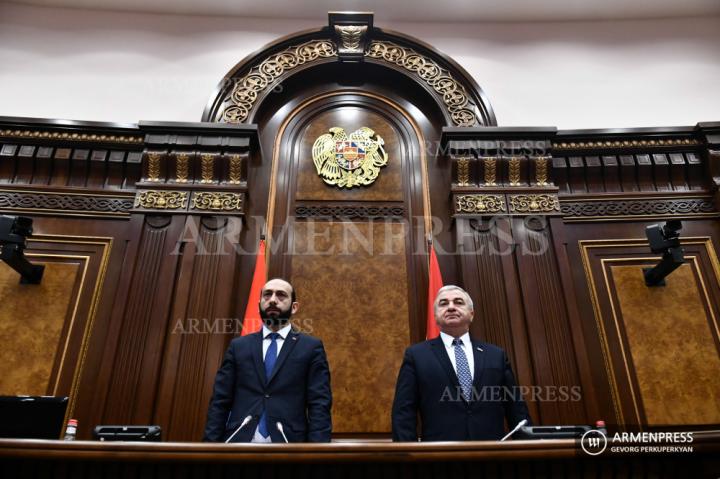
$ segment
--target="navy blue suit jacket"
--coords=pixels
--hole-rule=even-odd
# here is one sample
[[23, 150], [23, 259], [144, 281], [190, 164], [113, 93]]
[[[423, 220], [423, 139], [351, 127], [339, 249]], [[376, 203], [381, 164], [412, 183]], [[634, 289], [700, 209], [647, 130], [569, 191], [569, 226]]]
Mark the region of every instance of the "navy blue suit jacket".
[[253, 436], [263, 409], [267, 410], [267, 421], [272, 441], [283, 444], [284, 440], [275, 424], [280, 421], [289, 442], [329, 442], [331, 437], [331, 406], [332, 402], [329, 367], [322, 342], [317, 338], [293, 331], [287, 335], [272, 373], [267, 379], [262, 354], [262, 332], [235, 338], [231, 341], [216, 377], [203, 440], [216, 442], [225, 441], [242, 423], [247, 416], [253, 417], [233, 438], [231, 442], [249, 442]]
[[421, 424], [421, 440], [429, 441], [497, 440], [505, 435], [505, 419], [511, 429], [524, 418], [530, 420], [527, 407], [521, 396], [505, 352], [500, 348], [490, 344], [472, 340], [474, 359], [473, 399], [468, 402], [463, 397], [457, 377], [442, 340], [438, 337], [407, 348], [398, 378], [392, 412], [393, 441], [417, 441], [417, 418], [419, 413]]

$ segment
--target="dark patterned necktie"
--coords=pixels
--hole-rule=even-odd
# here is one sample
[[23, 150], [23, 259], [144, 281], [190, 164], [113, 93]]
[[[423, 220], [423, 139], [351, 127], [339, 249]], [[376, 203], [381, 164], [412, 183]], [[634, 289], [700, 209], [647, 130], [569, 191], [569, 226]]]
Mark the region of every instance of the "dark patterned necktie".
[[452, 343], [454, 349], [457, 373], [458, 378], [465, 400], [469, 402], [471, 398], [472, 388], [472, 377], [466, 355], [463, 349], [463, 343], [461, 339], [454, 339]]

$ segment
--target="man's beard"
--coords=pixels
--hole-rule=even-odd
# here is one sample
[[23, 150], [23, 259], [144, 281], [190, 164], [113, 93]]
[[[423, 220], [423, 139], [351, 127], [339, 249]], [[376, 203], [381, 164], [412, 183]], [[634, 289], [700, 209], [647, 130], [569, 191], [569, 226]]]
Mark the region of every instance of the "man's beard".
[[259, 305], [259, 313], [265, 325], [269, 327], [274, 326], [284, 326], [290, 319], [292, 315], [292, 306], [286, 310], [280, 310], [279, 307], [277, 313], [273, 312], [273, 317], [265, 310]]

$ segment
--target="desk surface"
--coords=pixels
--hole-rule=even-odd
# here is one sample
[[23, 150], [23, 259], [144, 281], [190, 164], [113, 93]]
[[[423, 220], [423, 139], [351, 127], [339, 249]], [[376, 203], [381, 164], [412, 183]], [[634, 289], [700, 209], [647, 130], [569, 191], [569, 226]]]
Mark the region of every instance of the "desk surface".
[[[181, 443], [159, 442], [160, 443], [0, 439], [0, 458], [75, 459], [126, 461], [150, 461], [157, 462], [181, 460], [187, 462], [286, 462], [290, 463], [311, 462], [321, 463], [348, 462], [467, 461], [488, 460], [493, 461], [516, 460], [561, 459], [587, 457], [576, 440], [562, 440], [455, 442], [401, 443], [346, 441], [323, 444], [249, 444]], [[694, 432], [693, 456], [720, 454], [720, 431]], [[632, 456], [654, 455], [640, 452]]]

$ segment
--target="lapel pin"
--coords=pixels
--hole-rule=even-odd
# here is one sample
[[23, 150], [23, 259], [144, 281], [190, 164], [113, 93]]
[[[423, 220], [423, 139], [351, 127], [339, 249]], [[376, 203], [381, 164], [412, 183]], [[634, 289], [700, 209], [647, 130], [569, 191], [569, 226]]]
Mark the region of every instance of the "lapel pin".
[[292, 338], [295, 342], [297, 340], [297, 336], [293, 336]]
[[481, 352], [484, 352], [483, 349], [478, 346], [479, 347], [476, 347], [477, 350]]

